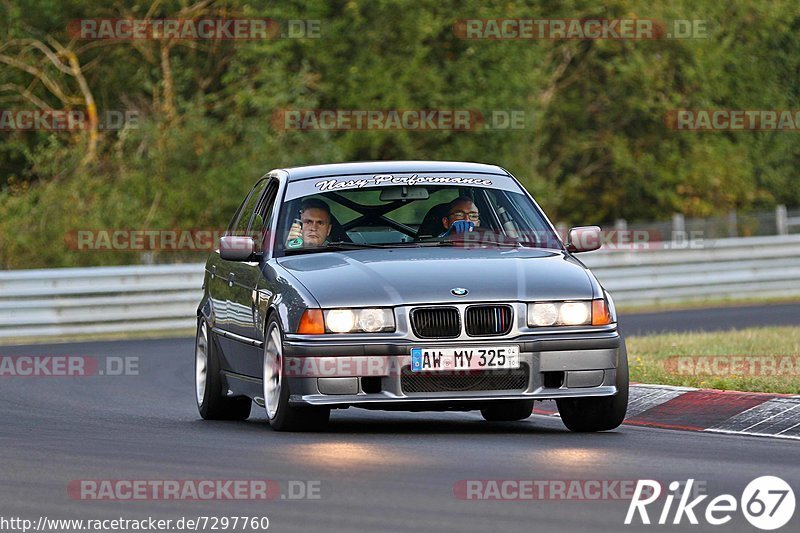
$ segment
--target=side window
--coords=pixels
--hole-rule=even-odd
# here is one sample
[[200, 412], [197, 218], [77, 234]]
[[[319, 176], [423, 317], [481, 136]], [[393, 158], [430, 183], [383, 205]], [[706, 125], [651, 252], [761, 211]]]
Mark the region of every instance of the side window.
[[278, 189], [278, 181], [274, 179], [269, 179], [267, 188], [257, 204], [253, 213], [248, 230], [248, 234], [254, 237], [256, 245], [256, 252], [263, 252], [267, 248], [275, 206]]
[[245, 204], [247, 202], [250, 192], [248, 194], [237, 209], [227, 227], [226, 234], [230, 235], [234, 233], [234, 229], [239, 219]]
[[268, 179], [263, 179], [255, 185], [239, 210], [238, 217], [227, 232], [232, 235], [246, 235], [250, 221], [257, 203], [261, 197], [263, 191], [268, 183]]

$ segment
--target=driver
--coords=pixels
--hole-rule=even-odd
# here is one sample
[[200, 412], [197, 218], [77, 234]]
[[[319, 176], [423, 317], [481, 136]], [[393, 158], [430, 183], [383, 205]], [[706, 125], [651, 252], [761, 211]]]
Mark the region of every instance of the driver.
[[287, 237], [287, 247], [291, 248], [310, 247], [319, 247], [324, 245], [331, 232], [332, 227], [330, 206], [324, 201], [316, 198], [310, 198], [303, 201], [300, 208], [300, 218], [293, 223]]
[[445, 230], [440, 236], [441, 237], [454, 234], [459, 235], [469, 232], [480, 226], [480, 218], [478, 209], [472, 200], [468, 197], [460, 196], [455, 199], [448, 204], [448, 215], [442, 218], [442, 223]]

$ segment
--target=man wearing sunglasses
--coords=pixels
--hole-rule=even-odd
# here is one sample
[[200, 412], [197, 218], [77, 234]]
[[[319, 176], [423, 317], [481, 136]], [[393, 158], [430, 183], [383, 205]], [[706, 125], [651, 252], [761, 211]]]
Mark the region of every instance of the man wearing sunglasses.
[[446, 231], [439, 236], [442, 237], [452, 235], [461, 235], [473, 231], [476, 227], [480, 226], [480, 219], [479, 212], [475, 204], [470, 198], [461, 196], [451, 201], [448, 207], [448, 215], [442, 218], [442, 222], [443, 226]]

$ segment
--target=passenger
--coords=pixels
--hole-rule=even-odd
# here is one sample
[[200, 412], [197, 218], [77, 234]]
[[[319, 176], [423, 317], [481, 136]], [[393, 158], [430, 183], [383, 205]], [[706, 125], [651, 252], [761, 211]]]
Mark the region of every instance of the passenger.
[[448, 207], [448, 215], [442, 218], [442, 223], [445, 230], [439, 237], [455, 234], [460, 235], [472, 231], [476, 227], [480, 226], [480, 219], [479, 212], [475, 204], [470, 198], [461, 196], [451, 201]]
[[314, 198], [310, 198], [303, 201], [300, 208], [300, 219], [292, 224], [287, 239], [287, 247], [292, 248], [324, 246], [332, 228], [330, 207], [325, 201]]

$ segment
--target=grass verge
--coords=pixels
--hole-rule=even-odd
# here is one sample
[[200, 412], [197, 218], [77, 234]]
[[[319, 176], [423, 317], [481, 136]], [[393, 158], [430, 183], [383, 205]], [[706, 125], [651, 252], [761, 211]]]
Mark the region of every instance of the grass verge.
[[171, 338], [185, 337], [194, 338], [195, 334], [195, 329], [176, 329], [170, 330], [138, 331], [67, 335], [61, 335], [41, 337], [11, 337], [0, 339], [0, 346], [25, 345], [70, 343], [102, 341], [131, 340], [145, 340]]
[[676, 333], [627, 338], [631, 381], [644, 383], [758, 392], [800, 394], [800, 327], [763, 327], [720, 332]]
[[691, 309], [706, 308], [743, 307], [773, 304], [800, 303], [800, 298], [795, 295], [780, 297], [754, 298], [726, 298], [698, 299], [673, 302], [664, 302], [648, 304], [636, 304], [616, 303], [615, 307], [617, 311], [627, 314], [642, 313], [651, 313], [669, 311], [675, 311]]

